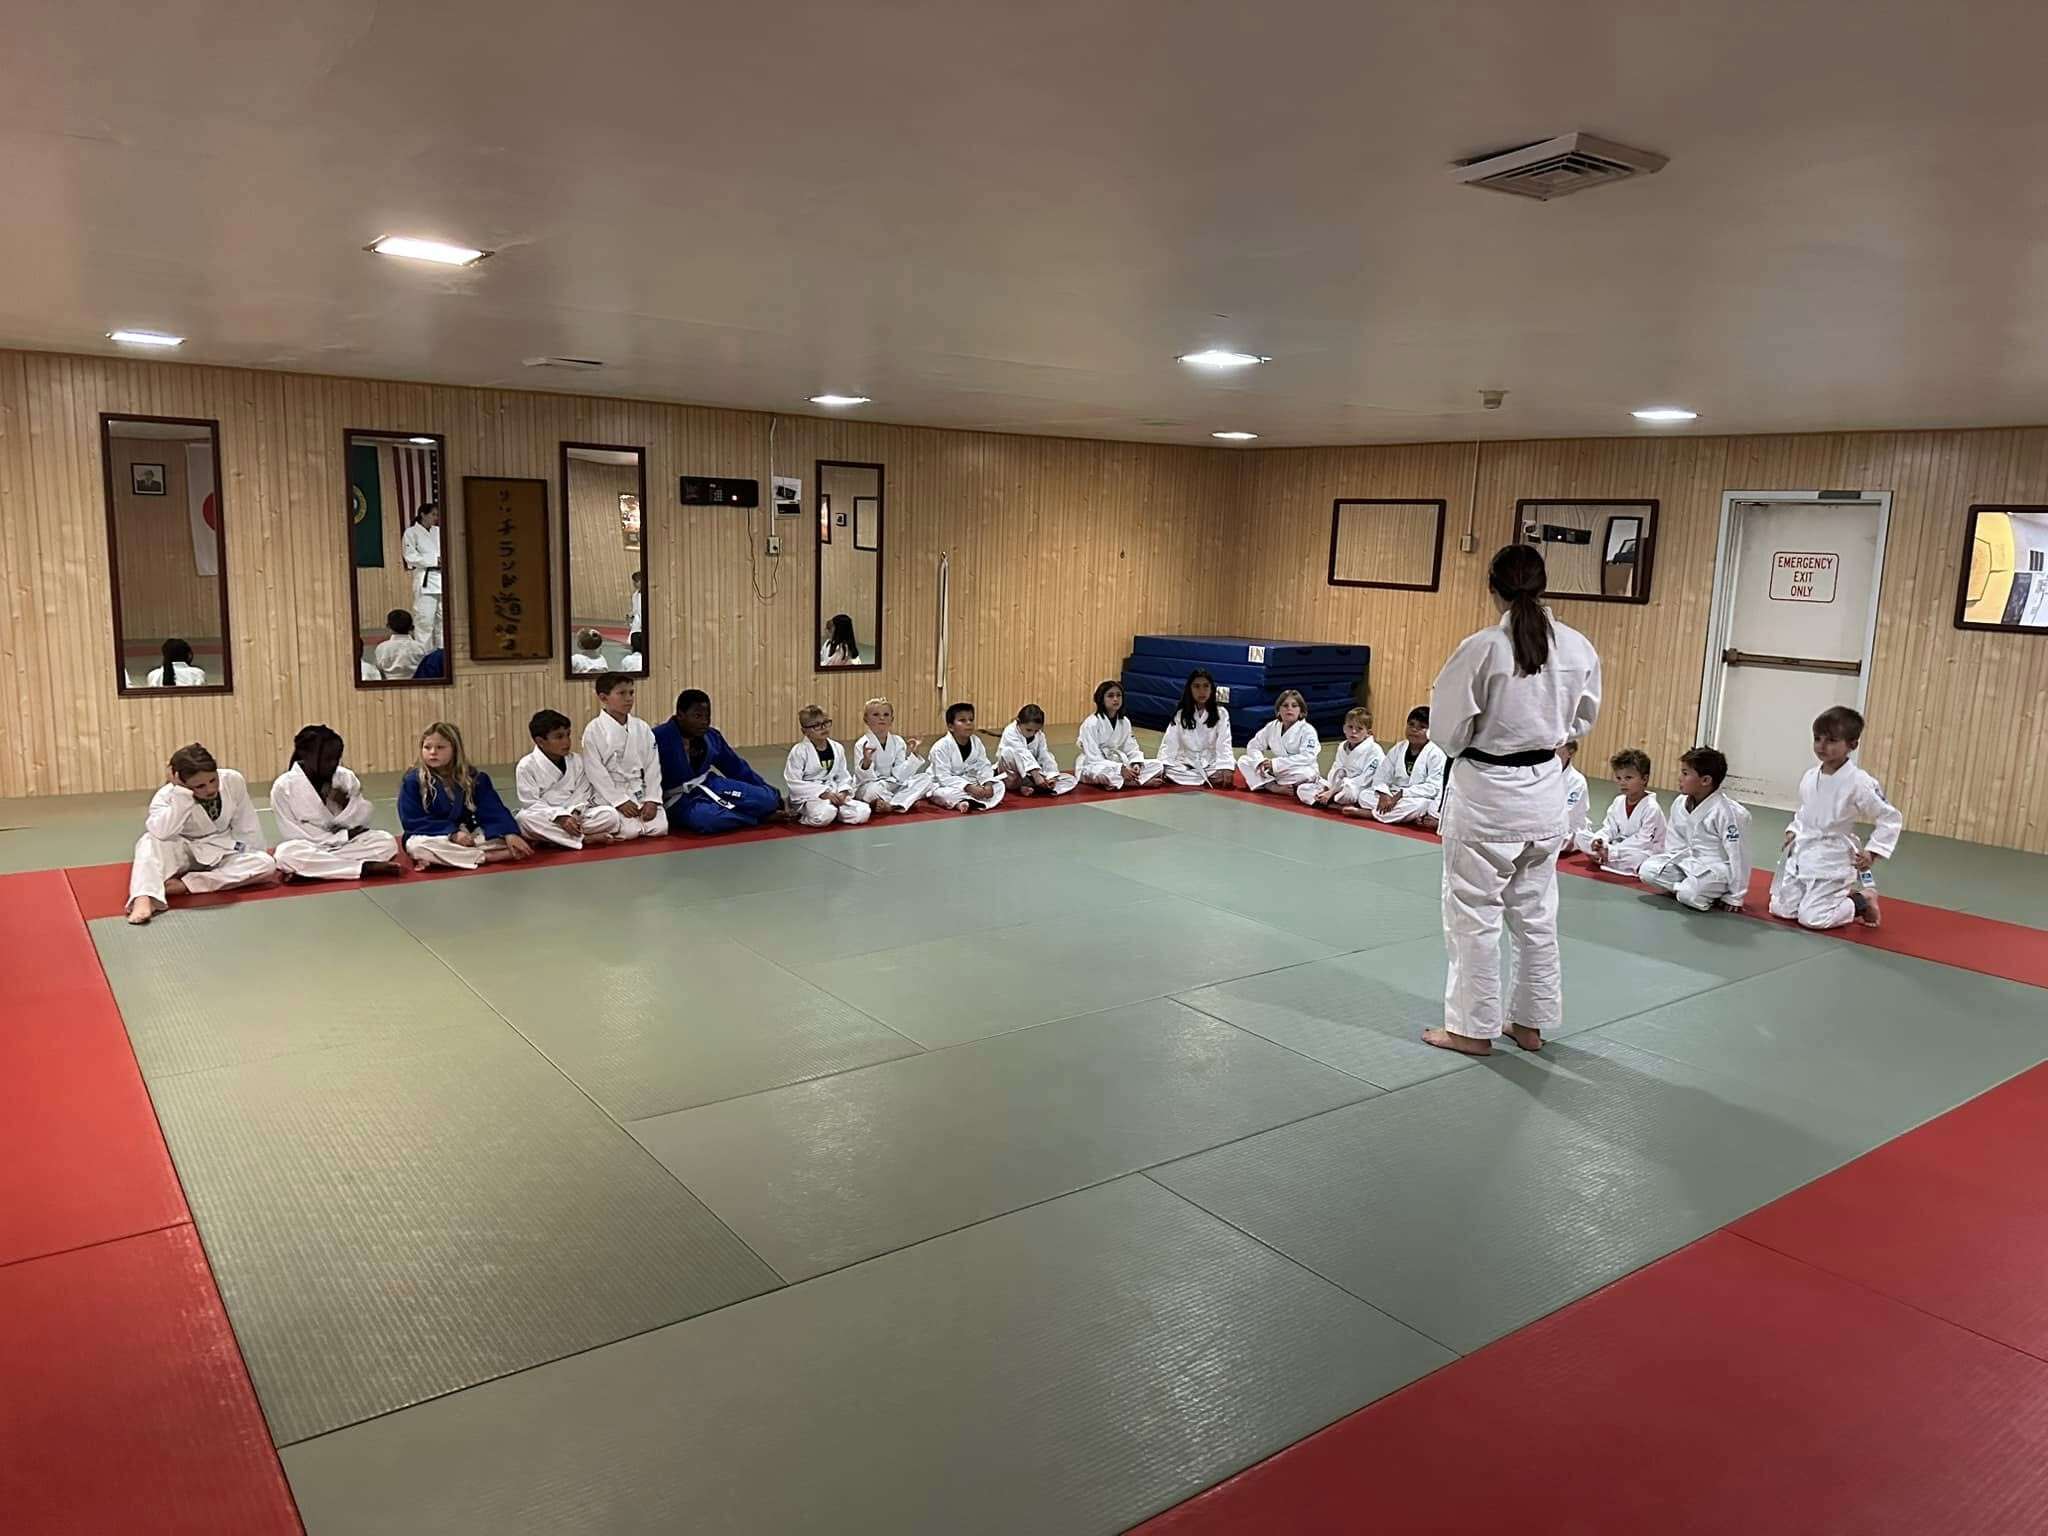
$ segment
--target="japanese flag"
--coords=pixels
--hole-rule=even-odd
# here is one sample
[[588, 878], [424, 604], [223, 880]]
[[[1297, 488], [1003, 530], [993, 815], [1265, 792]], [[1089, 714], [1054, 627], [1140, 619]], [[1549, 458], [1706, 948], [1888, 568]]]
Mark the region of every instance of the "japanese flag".
[[214, 477], [214, 460], [212, 443], [186, 443], [186, 480], [195, 572], [200, 577], [218, 576], [218, 554], [219, 502]]

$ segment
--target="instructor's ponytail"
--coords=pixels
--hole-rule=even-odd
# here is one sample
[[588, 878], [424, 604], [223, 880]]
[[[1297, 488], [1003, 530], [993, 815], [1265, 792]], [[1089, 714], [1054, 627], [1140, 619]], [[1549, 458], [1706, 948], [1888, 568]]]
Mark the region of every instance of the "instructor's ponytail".
[[1547, 572], [1543, 558], [1533, 547], [1517, 543], [1501, 547], [1491, 562], [1488, 579], [1491, 590], [1507, 605], [1508, 625], [1518, 675], [1532, 675], [1541, 671], [1549, 660], [1551, 633], [1550, 620], [1540, 600], [1547, 587]]

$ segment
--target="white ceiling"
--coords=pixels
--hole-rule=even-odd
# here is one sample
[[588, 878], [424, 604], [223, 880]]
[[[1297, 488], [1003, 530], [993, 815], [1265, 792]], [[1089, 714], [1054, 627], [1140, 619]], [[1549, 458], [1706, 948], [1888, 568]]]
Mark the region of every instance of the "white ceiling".
[[[1259, 431], [1262, 444], [1628, 432], [1632, 406], [1683, 402], [1708, 432], [2048, 421], [2047, 5], [2019, 0], [1583, 0], [1378, 0], [829, 0], [710, 4], [197, 0], [174, 6], [26, 0], [0, 54], [0, 191], [7, 209], [0, 345], [103, 352], [116, 325], [185, 333], [179, 359], [368, 376], [546, 388], [804, 412], [813, 392], [868, 393], [873, 420], [1206, 444], [1214, 428]], [[1545, 205], [1457, 186], [1449, 160], [1579, 128], [1670, 155], [1662, 174]], [[381, 233], [421, 234], [495, 248], [495, 258], [458, 273], [373, 257], [360, 248]], [[1249, 376], [1197, 377], [1171, 359], [1216, 343], [1273, 355]], [[605, 369], [578, 375], [522, 368], [536, 353], [602, 357]], [[1508, 389], [1504, 410], [1479, 412], [1482, 387]]]

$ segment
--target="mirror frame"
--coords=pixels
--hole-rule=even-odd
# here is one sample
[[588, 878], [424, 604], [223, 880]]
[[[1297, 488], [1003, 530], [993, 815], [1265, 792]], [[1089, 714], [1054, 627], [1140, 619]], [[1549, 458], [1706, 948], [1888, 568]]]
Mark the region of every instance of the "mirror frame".
[[[1418, 591], [1437, 591], [1440, 585], [1447, 506], [1445, 499], [1419, 498], [1337, 498], [1332, 504], [1329, 562], [1327, 586]], [[1434, 508], [1436, 515], [1432, 568], [1428, 582], [1399, 582], [1340, 578], [1337, 573], [1340, 527], [1343, 508], [1357, 506], [1396, 506]]]
[[[574, 441], [562, 441], [558, 449], [561, 510], [562, 551], [563, 675], [567, 680], [588, 679], [592, 674], [577, 674], [573, 669], [575, 627], [572, 609], [572, 538], [569, 475], [571, 449], [635, 454], [637, 459], [638, 493], [641, 511], [641, 542], [639, 547], [643, 626], [652, 615], [647, 478], [649, 450], [647, 446]], [[652, 641], [648, 637], [641, 671], [629, 675], [641, 680], [651, 677]]]
[[[434, 445], [443, 516], [442, 611], [444, 672], [440, 678], [363, 679], [354, 653], [346, 659], [357, 689], [370, 690], [453, 686], [456, 667], [453, 655], [450, 600], [453, 592], [447, 555], [452, 543], [447, 486], [446, 440], [444, 434], [393, 430], [346, 428], [343, 433], [342, 478], [346, 513], [348, 481], [348, 449], [356, 438], [393, 439], [431, 438]], [[348, 520], [345, 515], [342, 521], [345, 565], [349, 575], [351, 637], [361, 635], [358, 581]]]
[[[878, 672], [883, 669], [887, 497], [885, 465], [873, 461], [814, 460], [814, 519], [813, 621], [810, 628], [809, 651], [813, 658], [815, 674]], [[826, 530], [827, 505], [823, 474], [830, 468], [874, 471], [876, 478], [875, 499], [879, 505], [876, 554], [874, 660], [845, 666], [827, 666], [817, 660], [822, 619], [822, 561], [826, 544], [835, 542]], [[848, 509], [848, 534], [853, 534], [853, 509]], [[856, 548], [851, 536], [845, 541], [850, 553]]]
[[111, 445], [111, 424], [121, 421], [208, 428], [211, 436], [218, 522], [215, 531], [222, 670], [222, 682], [175, 689], [177, 696], [227, 695], [233, 693], [233, 666], [229, 592], [229, 566], [226, 550], [226, 486], [222, 471], [221, 428], [218, 419], [173, 417], [114, 411], [99, 413], [103, 479], [103, 496], [109, 559], [108, 576], [117, 697], [161, 698], [165, 690], [127, 683], [124, 661], [125, 635], [122, 614]]
[[[1640, 605], [1648, 604], [1656, 550], [1660, 505], [1658, 498], [1548, 497], [1519, 499], [1515, 504], [1510, 543], [1526, 543], [1522, 533], [1529, 511], [1552, 505], [1635, 509], [1644, 522], [1645, 531], [1638, 541], [1637, 590], [1633, 595], [1615, 596], [1598, 593], [1564, 593], [1551, 589], [1545, 593], [1545, 601], [1561, 600]], [[1625, 514], [1613, 513], [1595, 530], [1599, 540], [1600, 557], [1596, 563], [1604, 569], [1607, 534], [1616, 518]]]
[[1958, 575], [1953, 627], [1963, 632], [2017, 634], [2037, 637], [2048, 636], [2048, 628], [2000, 622], [1994, 623], [1967, 619], [1970, 577], [1980, 515], [1988, 514], [2048, 515], [2048, 505], [2005, 503], [1973, 503], [1968, 506], [1964, 521], [1961, 554], [1961, 568]]

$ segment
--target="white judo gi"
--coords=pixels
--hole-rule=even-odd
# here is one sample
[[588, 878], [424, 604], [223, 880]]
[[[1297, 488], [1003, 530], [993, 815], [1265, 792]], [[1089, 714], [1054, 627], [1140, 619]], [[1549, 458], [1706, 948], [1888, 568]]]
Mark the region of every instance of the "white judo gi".
[[[948, 731], [931, 749], [928, 763], [934, 781], [929, 798], [947, 810], [957, 810], [963, 805], [978, 809], [991, 809], [1004, 799], [1005, 786], [995, 771], [978, 736], [971, 736], [964, 752]], [[978, 800], [967, 794], [971, 784], [993, 784], [994, 792], [987, 800]]]
[[585, 727], [580, 743], [585, 773], [598, 801], [614, 810], [629, 801], [658, 807], [652, 821], [621, 814], [621, 826], [616, 834], [620, 839], [664, 835], [668, 832], [659, 754], [651, 726], [637, 716], [628, 716], [623, 723], [601, 710]]
[[374, 654], [376, 667], [383, 678], [390, 680], [411, 679], [430, 648], [414, 634], [390, 636], [378, 645]]
[[588, 652], [579, 650], [571, 655], [570, 664], [572, 675], [599, 675], [611, 669], [601, 652]]
[[[208, 676], [201, 668], [180, 662], [172, 664], [171, 671], [174, 687], [192, 687], [205, 686]], [[146, 677], [145, 687], [160, 687], [164, 685], [165, 669], [161, 666], [150, 670]]]
[[885, 802], [898, 812], [905, 812], [931, 792], [934, 781], [923, 760], [910, 751], [904, 738], [892, 732], [885, 741], [877, 739], [872, 731], [865, 731], [853, 745], [853, 771], [856, 795], [866, 804]]
[[[1439, 815], [1449, 762], [1443, 748], [1433, 738], [1417, 753], [1404, 741], [1385, 755], [1371, 785], [1371, 793], [1365, 800], [1375, 820], [1391, 824], [1407, 823]], [[1391, 810], [1379, 811], [1379, 795], [1392, 793], [1399, 797]]]
[[1044, 775], [1048, 786], [1044, 793], [1063, 795], [1078, 787], [1077, 775], [1061, 772], [1042, 728], [1028, 740], [1019, 725], [1014, 720], [1005, 727], [999, 742], [996, 763], [999, 772], [1016, 775], [1020, 785], [1028, 784], [1030, 774], [1034, 772]]
[[1136, 743], [1129, 719], [1120, 716], [1113, 722], [1099, 713], [1093, 713], [1078, 727], [1076, 775], [1080, 782], [1111, 789], [1126, 788], [1125, 771], [1130, 764], [1139, 767], [1138, 784], [1142, 787], [1157, 783], [1166, 770], [1161, 760], [1147, 760]]
[[[799, 740], [789, 751], [784, 772], [790, 806], [804, 826], [818, 827], [837, 822], [855, 826], [866, 822], [872, 817], [872, 807], [858, 797], [850, 761], [845, 746], [828, 738], [827, 746], [832, 758], [829, 769], [819, 751], [808, 739]], [[836, 806], [825, 796], [842, 792], [849, 798]]]
[[1564, 832], [1567, 847], [1576, 846], [1578, 836], [1587, 829], [1590, 823], [1588, 800], [1589, 785], [1585, 775], [1574, 766], [1566, 765], [1563, 774], [1563, 783], [1565, 814]]
[[1215, 703], [1213, 722], [1208, 722], [1198, 710], [1194, 715], [1194, 725], [1184, 727], [1177, 712], [1170, 718], [1162, 737], [1159, 755], [1167, 782], [1196, 788], [1210, 784], [1213, 775], [1222, 774], [1227, 785], [1236, 765], [1228, 709]]
[[1816, 762], [1801, 779], [1799, 807], [1788, 829], [1790, 839], [1771, 887], [1770, 911], [1816, 930], [1846, 925], [1856, 914], [1847, 892], [1858, 876], [1852, 861], [1860, 850], [1854, 829], [1860, 821], [1874, 825], [1866, 850], [1875, 857], [1891, 857], [1903, 830], [1903, 815], [1885, 798], [1878, 781], [1851, 760], [1829, 775]]
[[412, 611], [418, 635], [425, 641], [421, 652], [442, 647], [441, 601], [443, 586], [441, 563], [442, 538], [441, 529], [415, 523], [409, 524], [403, 536], [401, 550], [403, 565], [414, 574]]
[[1498, 1037], [1503, 1027], [1499, 931], [1504, 916], [1512, 949], [1512, 990], [1506, 1019], [1548, 1035], [1562, 1022], [1561, 976], [1556, 925], [1556, 859], [1564, 841], [1564, 766], [1554, 753], [1561, 741], [1589, 732], [1598, 715], [1601, 682], [1599, 657], [1586, 637], [1552, 618], [1549, 659], [1535, 675], [1518, 676], [1505, 614], [1499, 625], [1467, 638], [1446, 664], [1432, 688], [1431, 745], [1449, 755], [1479, 752], [1500, 757], [1542, 752], [1540, 761], [1514, 767], [1457, 755], [1440, 812], [1444, 863], [1442, 898], [1448, 966], [1444, 1027], [1452, 1034], [1485, 1041]]
[[[624, 821], [617, 809], [599, 799], [589, 780], [583, 755], [571, 751], [558, 766], [546, 752], [537, 746], [516, 764], [515, 778], [518, 806], [514, 816], [522, 836], [579, 851], [590, 834], [620, 838]], [[572, 815], [581, 818], [582, 833], [572, 833], [559, 824], [559, 818]]]
[[181, 876], [189, 891], [202, 893], [259, 883], [274, 876], [276, 865], [264, 848], [261, 827], [243, 775], [229, 768], [218, 772], [220, 814], [211, 818], [186, 786], [173, 780], [158, 788], [148, 807], [144, 833], [135, 844], [128, 901], [147, 896], [156, 909], [167, 908], [166, 880]]
[[1347, 740], [1339, 743], [1328, 774], [1298, 787], [1297, 796], [1303, 804], [1314, 806], [1325, 789], [1331, 790], [1331, 798], [1325, 803], [1331, 808], [1377, 805], [1371, 790], [1386, 756], [1385, 751], [1369, 733], [1355, 748]]
[[1742, 910], [1751, 874], [1748, 840], [1750, 812], [1718, 789], [1692, 808], [1683, 795], [1675, 795], [1669, 815], [1665, 852], [1644, 858], [1638, 871], [1641, 881], [1671, 894], [1688, 907], [1705, 912], [1718, 903], [1733, 910]]
[[1595, 841], [1603, 844], [1604, 854], [1601, 867], [1625, 874], [1636, 874], [1647, 857], [1662, 853], [1666, 847], [1667, 823], [1654, 794], [1646, 793], [1631, 811], [1624, 796], [1617, 794], [1609, 805], [1599, 830], [1582, 829], [1572, 838], [1572, 846], [1581, 853], [1591, 853]]
[[360, 879], [365, 863], [395, 863], [399, 853], [397, 840], [391, 833], [369, 827], [373, 806], [362, 794], [359, 778], [343, 766], [335, 769], [330, 788], [341, 795], [344, 803], [338, 809], [313, 784], [296, 762], [270, 787], [270, 800], [281, 840], [272, 854], [279, 870], [303, 879]]
[[[1289, 790], [1318, 781], [1320, 740], [1315, 729], [1305, 718], [1283, 727], [1277, 719], [1262, 727], [1250, 740], [1245, 754], [1238, 758], [1236, 766], [1250, 789], [1257, 790], [1274, 783]], [[1274, 754], [1269, 761], [1265, 753]]]

